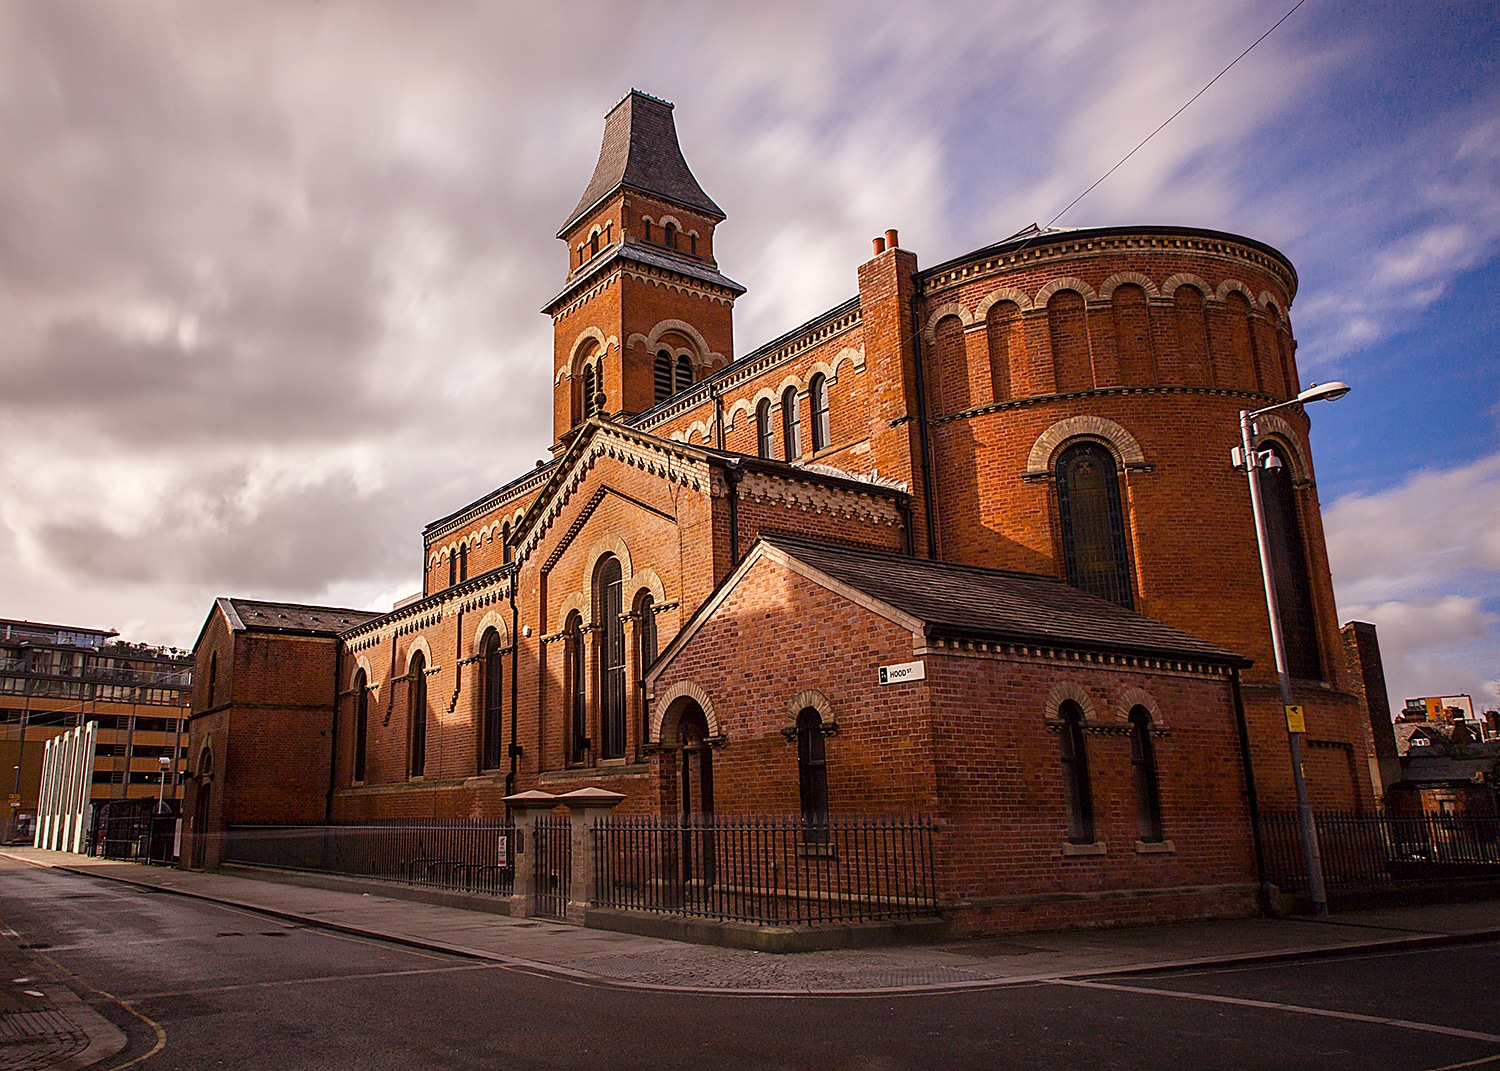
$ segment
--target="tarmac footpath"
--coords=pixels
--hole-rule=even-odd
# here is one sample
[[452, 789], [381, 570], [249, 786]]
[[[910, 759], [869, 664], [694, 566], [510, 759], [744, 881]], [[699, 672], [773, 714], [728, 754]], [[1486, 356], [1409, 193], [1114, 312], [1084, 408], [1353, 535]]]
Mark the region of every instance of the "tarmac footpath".
[[589, 984], [734, 996], [877, 995], [947, 991], [1183, 969], [1333, 957], [1500, 939], [1500, 901], [1362, 910], [1327, 918], [1250, 918], [1023, 934], [904, 946], [775, 954], [673, 941], [403, 899], [400, 889], [382, 883], [341, 881], [338, 890], [290, 883], [297, 878], [241, 869], [214, 873], [183, 871], [25, 848], [0, 850], [0, 858], [248, 910], [305, 925], [491, 962]]

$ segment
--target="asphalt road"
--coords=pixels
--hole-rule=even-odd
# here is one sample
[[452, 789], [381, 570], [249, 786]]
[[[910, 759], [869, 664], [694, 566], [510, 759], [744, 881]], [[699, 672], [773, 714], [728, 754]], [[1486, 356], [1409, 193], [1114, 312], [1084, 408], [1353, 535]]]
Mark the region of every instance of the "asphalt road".
[[638, 991], [586, 984], [289, 924], [256, 914], [76, 875], [0, 862], [0, 923], [74, 979], [75, 989], [130, 1036], [128, 1049], [101, 1067], [281, 1069], [574, 1068], [836, 1069], [956, 1068], [1335, 1068], [1425, 1069], [1500, 1066], [1500, 943], [1245, 968], [1205, 970], [893, 997], [841, 998], [753, 998]]

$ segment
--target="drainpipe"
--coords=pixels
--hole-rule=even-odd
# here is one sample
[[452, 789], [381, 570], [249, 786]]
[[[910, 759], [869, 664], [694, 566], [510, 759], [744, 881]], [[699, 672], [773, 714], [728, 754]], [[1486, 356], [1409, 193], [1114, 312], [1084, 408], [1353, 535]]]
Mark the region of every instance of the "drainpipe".
[[731, 553], [730, 570], [732, 571], [738, 564], [740, 559], [739, 542], [738, 486], [743, 477], [743, 471], [738, 458], [732, 458], [726, 462], [725, 474], [728, 494], [728, 503], [729, 537]]
[[915, 364], [918, 433], [920, 441], [924, 507], [927, 539], [927, 558], [934, 560], [938, 559], [934, 510], [934, 494], [929, 449], [925, 380], [922, 352], [918, 295], [914, 292], [911, 299], [911, 318]]
[[725, 444], [722, 397], [721, 393], [715, 388], [714, 384], [710, 381], [709, 390], [715, 409], [715, 439], [717, 448], [721, 450], [725, 449]]
[[1231, 672], [1231, 686], [1238, 737], [1244, 774], [1247, 804], [1250, 815], [1262, 910], [1266, 910], [1269, 904], [1269, 883], [1266, 868], [1260, 823], [1260, 815], [1257, 790], [1253, 770], [1251, 751], [1241, 687], [1240, 669], [1236, 667]]
[[902, 517], [904, 534], [905, 552], [906, 556], [914, 556], [915, 552], [914, 541], [914, 533], [912, 529], [912, 515], [910, 499], [905, 496], [897, 500], [897, 508]]
[[[512, 613], [511, 636], [511, 706], [512, 710], [510, 742], [508, 750], [509, 766], [505, 781], [505, 793], [508, 797], [514, 793], [520, 753], [518, 742], [518, 663], [520, 632], [518, 610], [515, 596], [516, 588], [516, 572], [512, 571], [510, 579], [508, 596]], [[510, 805], [506, 804], [506, 819], [510, 820]]]
[[325, 802], [325, 824], [332, 824], [332, 809], [336, 783], [338, 743], [341, 654], [342, 640], [335, 637], [335, 670], [333, 680], [333, 692], [332, 723], [330, 733], [330, 756], [328, 786]]

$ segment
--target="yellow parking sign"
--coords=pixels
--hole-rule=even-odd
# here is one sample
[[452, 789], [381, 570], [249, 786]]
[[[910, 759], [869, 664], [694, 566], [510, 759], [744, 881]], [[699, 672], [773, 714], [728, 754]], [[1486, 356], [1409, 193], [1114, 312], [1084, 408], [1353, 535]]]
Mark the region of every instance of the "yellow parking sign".
[[1298, 733], [1305, 733], [1306, 729], [1303, 709], [1302, 705], [1287, 705], [1284, 707], [1288, 731]]

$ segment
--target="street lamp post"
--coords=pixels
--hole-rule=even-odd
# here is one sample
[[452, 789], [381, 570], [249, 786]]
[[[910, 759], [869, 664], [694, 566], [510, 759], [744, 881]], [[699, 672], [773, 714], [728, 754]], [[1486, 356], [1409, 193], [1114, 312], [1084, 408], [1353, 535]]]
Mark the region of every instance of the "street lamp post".
[[172, 760], [162, 755], [159, 759], [159, 764], [161, 773], [157, 813], [165, 812], [164, 795], [166, 782]]
[[1254, 447], [1254, 419], [1271, 411], [1306, 402], [1339, 399], [1351, 389], [1345, 383], [1334, 382], [1321, 385], [1315, 384], [1292, 400], [1257, 410], [1240, 412], [1241, 448], [1237, 463], [1242, 464], [1248, 480], [1264, 589], [1269, 617], [1272, 643], [1285, 721], [1308, 879], [1309, 893], [1317, 916], [1327, 916], [1328, 909], [1320, 849], [1303, 769], [1301, 738], [1304, 728], [1294, 728], [1290, 715], [1293, 704], [1285, 643], [1280, 617], [1259, 471], [1266, 464]]

